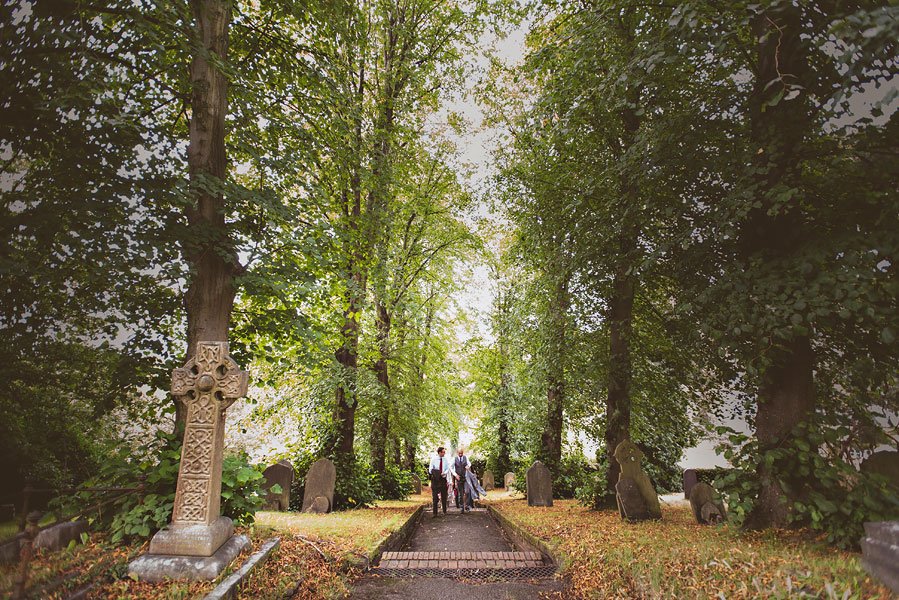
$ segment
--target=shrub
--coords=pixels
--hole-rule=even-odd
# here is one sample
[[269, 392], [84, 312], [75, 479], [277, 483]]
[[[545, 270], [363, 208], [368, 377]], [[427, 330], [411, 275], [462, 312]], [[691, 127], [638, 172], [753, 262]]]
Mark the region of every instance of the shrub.
[[[146, 476], [143, 502], [139, 504], [137, 495], [133, 494], [116, 502], [112, 511], [105, 511], [95, 522], [101, 527], [109, 530], [113, 543], [126, 538], [148, 537], [171, 521], [180, 462], [181, 444], [178, 436], [160, 430], [156, 432], [154, 445], [148, 460], [135, 462], [129, 451], [123, 450], [106, 460], [98, 477], [85, 483], [82, 487], [130, 487], [138, 482], [141, 475]], [[247, 454], [240, 454], [224, 456], [222, 478], [222, 512], [239, 524], [253, 523], [255, 513], [262, 504], [260, 489], [264, 479], [261, 472], [249, 464]], [[94, 503], [96, 497], [86, 491], [76, 495], [77, 503]]]
[[563, 456], [558, 473], [554, 474], [553, 485], [553, 498], [576, 498], [576, 490], [592, 480], [596, 471], [579, 450]]
[[762, 451], [756, 441], [727, 428], [719, 428], [719, 433], [728, 433], [732, 446], [725, 448], [724, 455], [735, 467], [714, 482], [729, 504], [729, 519], [741, 526], [755, 507], [761, 486], [757, 475], [759, 467], [764, 464], [771, 469], [783, 489], [800, 500], [794, 500], [789, 517], [791, 524], [822, 532], [828, 542], [842, 548], [856, 548], [863, 535], [863, 522], [889, 520], [899, 517], [899, 500], [885, 479], [879, 476], [860, 473], [851, 465], [837, 458], [822, 455], [817, 448], [827, 445], [835, 445], [848, 434], [848, 428], [802, 425], [793, 431], [788, 443], [776, 448]]
[[341, 510], [357, 508], [367, 506], [373, 503], [378, 499], [375, 487], [375, 481], [376, 475], [370, 472], [369, 466], [354, 460], [334, 461], [337, 469], [333, 510]]
[[609, 466], [607, 460], [603, 460], [599, 462], [597, 470], [591, 473], [586, 479], [575, 491], [575, 496], [582, 505], [592, 510], [600, 510], [608, 508], [616, 505], [615, 495], [614, 491], [610, 491], [606, 486], [606, 478]]
[[397, 466], [388, 463], [383, 472], [373, 474], [373, 490], [379, 499], [402, 500], [408, 497], [413, 491], [412, 472], [402, 470]]
[[[557, 499], [576, 497], [576, 490], [593, 477], [595, 470], [581, 452], [572, 452], [563, 456], [558, 472], [553, 473], [553, 497]], [[536, 459], [523, 459], [516, 461], [514, 471], [516, 477], [512, 487], [518, 491], [526, 494], [526, 472]]]

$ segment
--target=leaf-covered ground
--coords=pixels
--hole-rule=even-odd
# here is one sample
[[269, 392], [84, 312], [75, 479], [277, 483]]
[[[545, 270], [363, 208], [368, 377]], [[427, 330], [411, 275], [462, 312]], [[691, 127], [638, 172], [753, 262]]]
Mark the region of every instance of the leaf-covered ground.
[[544, 541], [559, 544], [558, 549], [570, 562], [566, 571], [574, 598], [682, 598], [687, 599], [718, 598], [732, 600], [755, 598], [890, 599], [891, 593], [871, 579], [860, 565], [860, 554], [842, 551], [788, 532], [746, 533], [725, 525], [715, 527], [695, 525], [688, 506], [662, 506], [663, 520], [655, 522], [624, 523], [615, 511], [589, 511], [572, 500], [556, 501], [554, 507], [529, 507], [522, 499], [500, 499], [493, 504], [504, 514]]
[[[214, 582], [174, 582], [154, 584], [131, 580], [126, 573], [128, 562], [147, 549], [147, 544], [110, 545], [103, 534], [91, 534], [85, 544], [71, 544], [69, 548], [54, 552], [40, 552], [31, 561], [29, 571], [29, 597], [59, 600], [92, 583], [97, 582], [89, 597], [96, 599], [173, 600], [201, 598], [271, 537], [281, 537], [281, 547], [243, 583], [241, 596], [257, 599], [280, 599], [291, 593], [293, 598], [307, 600], [343, 597], [358, 572], [347, 566], [354, 557], [368, 556], [381, 540], [402, 525], [422, 500], [416, 497], [407, 502], [384, 502], [375, 508], [320, 515], [259, 512], [254, 527], [238, 528], [238, 533], [250, 535], [253, 545]], [[0, 594], [7, 595], [14, 586], [18, 565], [0, 566]]]

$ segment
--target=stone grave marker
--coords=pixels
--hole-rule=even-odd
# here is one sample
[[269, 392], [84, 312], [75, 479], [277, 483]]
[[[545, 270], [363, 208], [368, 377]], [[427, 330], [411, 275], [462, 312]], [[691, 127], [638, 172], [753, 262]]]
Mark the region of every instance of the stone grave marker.
[[485, 491], [491, 491], [495, 489], [494, 474], [489, 470], [485, 470], [482, 480], [482, 486]]
[[[641, 463], [643, 455], [642, 451], [629, 440], [625, 439], [616, 448], [614, 455], [621, 468], [621, 472], [619, 476], [619, 483], [625, 479], [631, 479], [639, 491], [645, 505], [647, 518], [661, 518], [661, 511], [658, 497], [652, 484], [648, 477], [642, 472]], [[636, 518], [628, 515], [639, 514], [640, 506], [627, 506], [622, 504], [622, 500], [629, 501], [629, 497], [623, 498], [616, 493], [620, 513], [622, 518], [631, 519]]]
[[168, 526], [155, 534], [150, 543], [149, 552], [130, 562], [129, 572], [146, 581], [160, 581], [166, 579], [198, 579], [215, 578], [250, 541], [246, 536], [234, 536], [232, 519], [220, 515], [222, 466], [226, 409], [237, 399], [246, 394], [248, 385], [248, 372], [241, 370], [229, 355], [227, 342], [198, 342], [196, 354], [183, 367], [172, 370], [171, 394], [186, 406], [187, 418], [172, 520]]
[[552, 487], [552, 477], [548, 468], [539, 461], [535, 461], [531, 467], [526, 472], [526, 476], [527, 498], [529, 506], [553, 506]]
[[726, 512], [725, 508], [721, 502], [715, 500], [715, 490], [709, 485], [703, 482], [699, 482], [693, 487], [689, 498], [694, 517], [698, 524], [716, 524], [726, 520]]
[[879, 522], [865, 522], [864, 527], [866, 536], [861, 540], [861, 544], [863, 556], [861, 561], [862, 565], [867, 572], [890, 588], [895, 594], [899, 594], [899, 521], [883, 521]]
[[515, 483], [516, 479], [516, 475], [511, 472], [507, 472], [504, 477], [504, 486], [507, 490], [511, 488], [511, 486]]
[[[262, 510], [270, 511], [285, 511], [289, 510], [290, 491], [294, 476], [294, 470], [292, 464], [287, 460], [283, 460], [266, 468], [263, 473], [266, 488]], [[280, 486], [281, 492], [277, 494], [270, 492], [270, 488], [276, 484]]]
[[422, 492], [422, 482], [419, 476], [413, 473], [411, 477], [412, 479], [414, 491], [414, 494], [420, 495]]
[[635, 481], [629, 478], [623, 478], [618, 481], [615, 486], [616, 498], [620, 514], [623, 519], [634, 520], [645, 520], [651, 518], [646, 502], [641, 493]]
[[693, 488], [698, 482], [698, 476], [696, 470], [692, 469], [687, 469], [683, 471], [683, 487], [685, 500], [690, 498], [690, 494]]
[[874, 453], [863, 461], [860, 467], [861, 472], [881, 475], [890, 480], [895, 487], [899, 488], [899, 452], [895, 451], [880, 451]]
[[315, 462], [309, 470], [306, 479], [302, 512], [311, 512], [310, 509], [319, 497], [324, 498], [327, 502], [327, 507], [322, 511], [323, 503], [319, 501], [314, 508], [316, 512], [329, 512], [333, 508], [334, 494], [336, 479], [336, 469], [332, 461], [326, 458], [321, 458]]

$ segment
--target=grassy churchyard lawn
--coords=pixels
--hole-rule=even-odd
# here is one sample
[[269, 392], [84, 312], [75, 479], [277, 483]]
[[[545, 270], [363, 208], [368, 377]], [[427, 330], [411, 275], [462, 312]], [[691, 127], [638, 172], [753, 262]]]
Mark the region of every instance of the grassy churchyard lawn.
[[860, 553], [841, 551], [809, 537], [786, 531], [745, 532], [725, 524], [716, 526], [696, 525], [687, 501], [662, 502], [662, 521], [622, 522], [616, 510], [590, 511], [573, 500], [554, 500], [554, 507], [529, 507], [522, 497], [501, 493], [490, 500], [496, 508], [527, 531], [555, 548], [566, 562], [565, 577], [569, 578], [571, 598], [718, 598], [730, 600], [757, 598], [892, 599], [890, 591], [870, 578], [860, 565]]
[[[172, 600], [202, 598], [240, 565], [267, 540], [276, 536], [281, 538], [281, 547], [241, 585], [241, 596], [257, 599], [280, 599], [291, 589], [295, 589], [293, 599], [343, 598], [358, 571], [349, 564], [353, 557], [367, 556], [384, 538], [404, 524], [415, 508], [425, 501], [425, 496], [413, 496], [405, 501], [382, 501], [372, 508], [338, 512], [325, 515], [293, 513], [258, 512], [253, 526], [236, 528], [237, 533], [249, 535], [253, 544], [215, 580], [206, 582], [178, 582], [154, 584], [131, 580], [126, 573], [128, 562], [146, 550], [148, 544], [110, 546], [104, 534], [90, 534], [85, 544], [71, 543], [69, 548], [53, 552], [40, 552], [32, 559], [29, 571], [29, 597], [64, 600], [74, 591], [92, 582], [99, 582], [88, 597], [97, 599]], [[0, 567], [0, 593], [5, 597], [12, 590], [18, 569], [16, 564]]]
[[[756, 598], [891, 599], [890, 591], [871, 579], [861, 567], [859, 553], [838, 550], [808, 536], [788, 531], [745, 532], [727, 525], [701, 526], [694, 523], [688, 503], [664, 497], [661, 520], [626, 524], [615, 511], [589, 511], [574, 500], [556, 500], [553, 507], [529, 507], [522, 495], [498, 490], [489, 493], [487, 502], [526, 531], [546, 543], [564, 564], [563, 576], [569, 585], [560, 597], [578, 599], [718, 598], [732, 600]], [[32, 560], [29, 572], [30, 597], [60, 600], [89, 583], [98, 582], [89, 597], [104, 599], [177, 599], [202, 598], [272, 536], [281, 537], [281, 547], [243, 583], [239, 597], [274, 600], [291, 593], [302, 600], [345, 598], [360, 571], [351, 564], [370, 554], [384, 538], [404, 524], [416, 507], [430, 501], [428, 488], [405, 501], [382, 501], [372, 508], [336, 512], [325, 515], [284, 512], [258, 512], [254, 525], [237, 530], [250, 536], [254, 544], [215, 581], [154, 584], [132, 580], [124, 572], [129, 561], [146, 549], [146, 544], [110, 546], [103, 534], [91, 534], [86, 541], [52, 553], [41, 552]], [[6, 565], [0, 571], [0, 587], [5, 595], [12, 589], [18, 565]]]

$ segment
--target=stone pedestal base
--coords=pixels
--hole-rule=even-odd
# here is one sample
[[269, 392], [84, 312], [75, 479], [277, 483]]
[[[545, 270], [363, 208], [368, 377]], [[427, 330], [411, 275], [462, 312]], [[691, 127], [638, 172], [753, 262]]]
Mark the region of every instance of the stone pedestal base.
[[211, 580], [216, 578], [238, 555], [242, 550], [250, 545], [250, 539], [243, 535], [233, 535], [211, 556], [182, 556], [155, 554], [142, 554], [129, 564], [128, 573], [137, 577], [138, 581], [157, 582], [168, 580]]
[[156, 533], [150, 542], [149, 553], [155, 555], [195, 556], [206, 557], [212, 556], [226, 540], [233, 535], [233, 524], [230, 518], [221, 516], [209, 525], [190, 525], [172, 524]]

